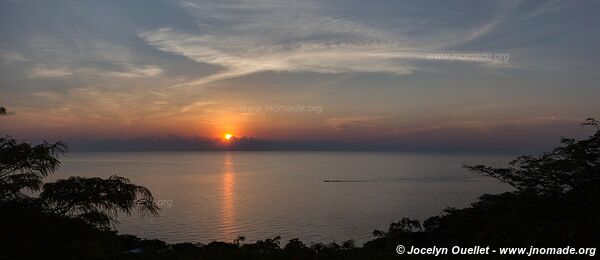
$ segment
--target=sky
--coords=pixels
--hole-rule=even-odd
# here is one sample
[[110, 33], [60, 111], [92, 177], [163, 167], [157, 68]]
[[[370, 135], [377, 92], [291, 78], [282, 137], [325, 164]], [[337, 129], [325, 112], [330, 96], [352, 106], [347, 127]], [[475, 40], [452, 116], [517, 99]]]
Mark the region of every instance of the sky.
[[301, 142], [318, 141], [396, 145], [403, 147], [486, 147], [498, 149], [508, 146], [541, 147], [557, 141], [560, 136], [584, 136], [587, 132], [578, 125], [587, 117], [600, 117], [600, 53], [597, 48], [600, 44], [600, 1], [324, 1], [258, 0], [170, 1], [163, 0], [123, 1], [42, 1], [0, 0], [0, 102], [10, 113], [0, 121], [1, 132], [27, 140], [99, 140], [109, 138], [129, 138], [169, 134], [218, 138], [225, 133], [262, 139]]

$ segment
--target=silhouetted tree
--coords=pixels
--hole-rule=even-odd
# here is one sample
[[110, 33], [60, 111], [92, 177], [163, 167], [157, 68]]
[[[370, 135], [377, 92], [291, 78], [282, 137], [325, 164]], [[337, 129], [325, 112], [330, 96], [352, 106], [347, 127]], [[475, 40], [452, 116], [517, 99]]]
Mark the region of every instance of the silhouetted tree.
[[118, 212], [121, 212], [131, 216], [131, 211], [135, 209], [141, 214], [145, 214], [158, 215], [158, 207], [155, 203], [151, 192], [145, 187], [132, 184], [127, 178], [116, 176], [112, 176], [108, 179], [94, 178], [70, 177], [65, 180], [59, 180], [52, 183], [48, 183], [43, 186], [43, 192], [39, 195], [42, 201], [52, 213], [69, 216], [81, 219], [91, 224], [101, 228], [107, 229], [116, 222], [115, 218]]
[[[471, 246], [485, 244], [493, 246], [514, 246], [563, 247], [567, 245], [583, 247], [594, 247], [600, 239], [600, 157], [600, 123], [593, 119], [587, 119], [584, 125], [596, 127], [596, 131], [589, 138], [581, 140], [561, 138], [561, 146], [539, 156], [522, 156], [510, 163], [509, 167], [491, 167], [479, 165], [465, 167], [478, 173], [491, 176], [515, 187], [515, 191], [495, 195], [485, 194], [469, 207], [461, 209], [447, 208], [441, 215], [428, 218], [421, 227], [418, 221], [403, 219], [399, 222], [391, 224], [387, 232], [377, 230], [373, 232], [375, 239], [366, 243], [363, 247], [372, 253], [387, 252], [387, 257], [394, 257], [394, 248], [399, 244], [421, 247], [434, 245], [439, 246]], [[561, 256], [545, 256], [544, 259], [562, 259]]]
[[539, 156], [528, 155], [519, 157], [511, 162], [509, 167], [494, 168], [482, 165], [464, 166], [475, 172], [491, 176], [514, 187], [520, 191], [532, 192], [543, 195], [561, 196], [572, 190], [587, 190], [596, 194], [600, 188], [600, 125], [598, 121], [589, 117], [583, 125], [596, 127], [596, 132], [586, 140], [580, 140], [561, 138], [561, 146]]
[[[31, 191], [39, 191], [42, 185], [42, 179], [54, 171], [59, 167], [60, 163], [57, 157], [67, 152], [67, 147], [64, 143], [60, 142], [52, 144], [47, 142], [34, 146], [27, 143], [18, 142], [14, 139], [8, 136], [0, 137], [0, 200], [8, 200], [23, 197], [22, 190], [27, 189]], [[6, 109], [2, 107], [0, 110], [0, 115], [6, 115]]]
[[26, 143], [20, 143], [13, 139], [8, 137], [0, 137], [0, 200], [5, 200], [24, 196], [21, 192], [24, 188], [33, 191], [39, 191], [41, 187], [43, 178], [57, 169], [60, 164], [57, 158], [58, 155], [63, 154], [67, 151], [67, 146], [61, 142], [52, 144], [45, 142], [39, 145], [33, 146]]
[[[52, 144], [47, 142], [34, 146], [27, 143], [19, 142], [7, 136], [0, 138], [0, 201], [6, 201], [24, 198], [27, 197], [21, 192], [25, 189], [32, 191], [42, 191], [40, 195], [40, 201], [48, 212], [55, 214], [78, 218], [98, 227], [107, 228], [114, 223], [116, 215], [120, 212], [130, 214], [133, 209], [143, 214], [148, 213], [155, 216], [158, 212], [158, 208], [150, 191], [145, 187], [132, 184], [127, 178], [113, 176], [107, 179], [95, 178], [71, 177], [66, 180], [61, 180], [43, 185], [43, 178], [54, 172], [61, 164], [57, 157], [66, 153], [68, 148], [62, 141]], [[0, 114], [6, 114], [6, 110], [2, 107]]]

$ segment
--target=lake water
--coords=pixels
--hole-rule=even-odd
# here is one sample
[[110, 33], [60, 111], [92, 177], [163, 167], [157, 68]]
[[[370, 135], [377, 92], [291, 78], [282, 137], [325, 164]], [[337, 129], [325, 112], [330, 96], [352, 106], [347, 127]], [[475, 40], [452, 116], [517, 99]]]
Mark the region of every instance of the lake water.
[[[46, 180], [76, 176], [94, 176], [107, 177], [114, 174], [129, 178], [134, 183], [148, 187], [163, 207], [158, 218], [133, 216], [120, 218], [119, 232], [171, 242], [196, 242], [207, 243], [214, 240], [231, 241], [242, 234], [250, 241], [281, 235], [284, 242], [297, 237], [307, 243], [355, 240], [358, 246], [371, 239], [373, 229], [386, 230], [389, 224], [405, 217], [422, 220], [440, 213], [445, 207], [466, 207], [484, 193], [497, 193], [509, 190], [507, 186], [495, 180], [468, 172], [460, 166], [465, 163], [480, 163], [492, 165], [501, 165], [509, 161], [511, 157], [499, 156], [420, 154], [381, 152], [118, 152], [106, 153], [70, 153], [63, 159], [61, 169]], [[335, 180], [340, 182], [325, 182], [325, 180]]]

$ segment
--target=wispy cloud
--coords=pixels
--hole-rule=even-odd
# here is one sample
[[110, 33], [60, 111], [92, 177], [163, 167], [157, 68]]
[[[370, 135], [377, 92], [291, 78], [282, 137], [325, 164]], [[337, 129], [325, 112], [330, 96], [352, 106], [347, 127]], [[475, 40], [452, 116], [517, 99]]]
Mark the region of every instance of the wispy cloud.
[[415, 30], [413, 23], [398, 25], [398, 29], [382, 28], [368, 25], [342, 17], [335, 17], [318, 12], [319, 8], [306, 3], [291, 5], [291, 3], [261, 2], [240, 5], [222, 2], [197, 4], [192, 2], [185, 2], [181, 5], [198, 19], [199, 32], [188, 32], [170, 28], [162, 28], [142, 33], [140, 37], [149, 44], [163, 51], [183, 56], [197, 62], [215, 65], [223, 68], [220, 72], [177, 85], [182, 86], [200, 85], [212, 82], [266, 71], [295, 72], [336, 73], [352, 72], [367, 73], [371, 72], [404, 75], [420, 69], [414, 61], [425, 59], [429, 50], [451, 47], [462, 42], [473, 40], [491, 32], [500, 22], [498, 17], [474, 29], [470, 27], [453, 33], [452, 39], [438, 38], [412, 36], [406, 31]]
[[569, 1], [551, 0], [553, 1], [548, 1], [543, 4], [540, 6], [524, 14], [520, 19], [525, 20], [525, 19], [529, 19], [543, 15], [548, 13], [555, 12], [562, 10], [571, 6], [576, 2], [572, 1]]
[[16, 52], [0, 51], [0, 63], [7, 63], [24, 62], [29, 60], [20, 53]]
[[72, 75], [73, 73], [72, 71], [66, 68], [56, 67], [51, 67], [47, 65], [35, 65], [31, 70], [29, 76], [35, 78], [41, 77], [52, 78], [63, 77]]
[[144, 64], [141, 58], [133, 54], [132, 51], [127, 48], [107, 42], [101, 41], [91, 42], [90, 41], [89, 46], [85, 46], [84, 49], [89, 50], [88, 59], [105, 64], [109, 65], [107, 69], [102, 69], [104, 70], [103, 74], [108, 77], [127, 78], [133, 79], [138, 78], [151, 77], [159, 75], [164, 72], [162, 68], [156, 65]]
[[160, 74], [164, 72], [163, 71], [160, 67], [152, 65], [143, 65], [145, 66], [138, 67], [130, 66], [124, 70], [122, 71], [116, 71], [108, 72], [107, 75], [116, 77], [129, 78], [135, 78], [152, 77]]
[[342, 132], [353, 132], [373, 129], [381, 126], [381, 124], [385, 122], [386, 117], [382, 116], [349, 116], [347, 117], [338, 117], [330, 118], [323, 120], [323, 126]]
[[[29, 45], [33, 48], [29, 54], [34, 62], [25, 62], [24, 65], [29, 66], [30, 70], [28, 74], [30, 78], [47, 77], [45, 78], [73, 77], [77, 76], [81, 78], [100, 78], [109, 80], [113, 78], [117, 80], [132, 79], [138, 79], [158, 76], [164, 72], [161, 67], [147, 62], [144, 57], [139, 55], [130, 47], [120, 44], [94, 38], [87, 38], [77, 34], [69, 35], [71, 37], [59, 38], [54, 35], [38, 34], [30, 39]], [[6, 52], [1, 55], [13, 61], [30, 61], [17, 53]], [[74, 49], [68, 49], [64, 46], [69, 46]]]
[[181, 33], [171, 29], [163, 29], [142, 34], [142, 37], [151, 44], [162, 50], [182, 55], [196, 61], [220, 66], [224, 68], [221, 72], [180, 85], [199, 85], [215, 81], [266, 71], [309, 72], [329, 73], [352, 72], [384, 72], [402, 75], [410, 73], [413, 68], [408, 64], [403, 64], [402, 59], [417, 58], [423, 56], [408, 48], [403, 47], [398, 43], [312, 43], [304, 42], [281, 45], [253, 44], [245, 45], [246, 41], [242, 37], [222, 38], [208, 35], [202, 36], [197, 36]]

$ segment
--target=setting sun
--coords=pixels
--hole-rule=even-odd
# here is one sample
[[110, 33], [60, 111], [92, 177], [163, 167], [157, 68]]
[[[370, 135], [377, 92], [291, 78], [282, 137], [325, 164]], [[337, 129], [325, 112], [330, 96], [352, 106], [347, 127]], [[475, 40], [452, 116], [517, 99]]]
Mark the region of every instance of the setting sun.
[[225, 135], [224, 133], [224, 139], [229, 140], [234, 136], [230, 133], [226, 133]]

